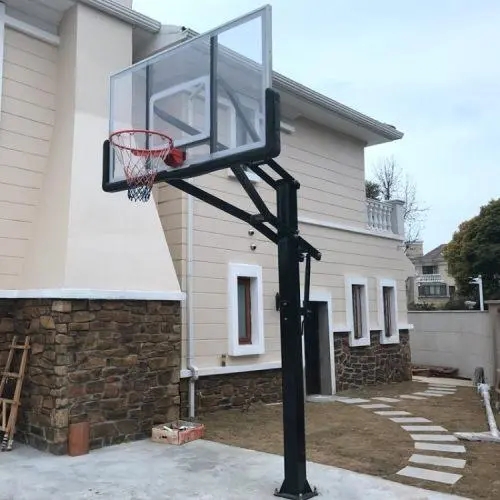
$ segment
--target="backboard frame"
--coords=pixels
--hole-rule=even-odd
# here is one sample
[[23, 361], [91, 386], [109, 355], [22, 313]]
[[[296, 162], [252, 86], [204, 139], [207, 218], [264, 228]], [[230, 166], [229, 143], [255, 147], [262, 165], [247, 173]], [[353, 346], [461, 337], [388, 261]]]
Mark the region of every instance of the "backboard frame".
[[[267, 5], [216, 28], [169, 47], [153, 55], [111, 75], [110, 82], [118, 76], [146, 69], [147, 104], [145, 108], [147, 129], [151, 129], [156, 100], [178, 91], [175, 87], [166, 88], [164, 92], [149, 93], [149, 70], [155, 62], [190, 44], [204, 43], [209, 48], [210, 66], [210, 73], [192, 81], [200, 81], [209, 92], [209, 101], [205, 95], [205, 123], [204, 128], [209, 130], [208, 134], [191, 135], [187, 141], [179, 141], [174, 146], [181, 149], [203, 144], [209, 147], [209, 157], [191, 161], [180, 167], [162, 170], [157, 173], [155, 183], [176, 179], [184, 179], [206, 174], [240, 164], [263, 164], [279, 155], [281, 151], [280, 130], [280, 96], [272, 87], [271, 7]], [[262, 75], [263, 95], [260, 100], [263, 106], [261, 114], [264, 118], [264, 124], [259, 136], [255, 132], [254, 125], [247, 120], [236, 92], [217, 74], [217, 67], [219, 52], [218, 36], [238, 27], [260, 17], [262, 21], [262, 29], [260, 33], [262, 38], [262, 63], [258, 70]], [[217, 112], [220, 98], [219, 89], [224, 90], [246, 132], [254, 141], [248, 145], [223, 147], [217, 142], [218, 134]], [[102, 189], [106, 192], [119, 192], [127, 189], [127, 180], [114, 177], [114, 156], [108, 138], [103, 142], [103, 166]], [[114, 112], [110, 86], [110, 132], [112, 132], [112, 117]], [[223, 46], [224, 56], [230, 60], [234, 51]], [[245, 56], [234, 53], [239, 65], [245, 60]]]

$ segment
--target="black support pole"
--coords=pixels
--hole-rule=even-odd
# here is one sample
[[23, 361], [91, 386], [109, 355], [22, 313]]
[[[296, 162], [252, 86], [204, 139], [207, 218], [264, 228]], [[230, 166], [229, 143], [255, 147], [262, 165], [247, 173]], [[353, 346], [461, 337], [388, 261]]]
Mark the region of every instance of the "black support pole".
[[312, 490], [307, 480], [306, 467], [304, 397], [301, 322], [299, 247], [297, 199], [298, 182], [289, 179], [277, 180], [278, 256], [282, 369], [283, 413], [284, 453], [284, 480], [280, 490], [275, 492], [275, 496], [296, 500], [305, 500], [317, 495], [317, 492]]

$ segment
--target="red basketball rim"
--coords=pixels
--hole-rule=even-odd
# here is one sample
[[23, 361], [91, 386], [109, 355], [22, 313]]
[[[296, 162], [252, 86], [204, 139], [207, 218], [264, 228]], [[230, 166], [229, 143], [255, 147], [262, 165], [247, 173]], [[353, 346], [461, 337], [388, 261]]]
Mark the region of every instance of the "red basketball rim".
[[[168, 154], [173, 147], [173, 142], [172, 138], [165, 134], [160, 132], [143, 129], [123, 129], [113, 133], [109, 136], [109, 140], [112, 145], [122, 150], [127, 150], [135, 156], [149, 156], [151, 157], [168, 155]], [[161, 146], [149, 148], [136, 148], [115, 142], [117, 138], [125, 134], [135, 135], [142, 134], [158, 137], [167, 142], [167, 146]]]

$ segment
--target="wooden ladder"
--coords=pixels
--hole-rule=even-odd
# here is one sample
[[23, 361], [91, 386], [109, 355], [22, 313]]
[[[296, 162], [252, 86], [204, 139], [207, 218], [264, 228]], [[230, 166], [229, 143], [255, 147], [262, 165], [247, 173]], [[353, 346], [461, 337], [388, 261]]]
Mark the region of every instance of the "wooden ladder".
[[[0, 446], [0, 451], [11, 451], [14, 437], [22, 387], [28, 358], [28, 352], [30, 348], [30, 337], [26, 335], [24, 344], [17, 344], [17, 336], [14, 335], [10, 348], [7, 360], [0, 383], [0, 431], [4, 432], [2, 442]], [[3, 393], [9, 389], [8, 380], [16, 380], [13, 395]], [[22, 351], [20, 358], [16, 354]]]

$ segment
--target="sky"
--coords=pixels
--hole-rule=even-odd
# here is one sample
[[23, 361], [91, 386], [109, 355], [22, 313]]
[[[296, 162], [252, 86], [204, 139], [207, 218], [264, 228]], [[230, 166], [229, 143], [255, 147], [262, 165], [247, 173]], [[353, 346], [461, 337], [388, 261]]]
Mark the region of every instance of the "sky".
[[[500, 0], [494, 0], [343, 0], [270, 0], [273, 10], [273, 69], [307, 86], [378, 120], [394, 125], [405, 134], [403, 140], [366, 149], [366, 176], [372, 178], [374, 163], [391, 155], [416, 185], [420, 205], [429, 209], [421, 236], [426, 251], [449, 241], [460, 223], [476, 215], [481, 206], [500, 196], [500, 153]], [[134, 0], [133, 8], [166, 24], [183, 25], [201, 33], [263, 5], [265, 0], [186, 0], [182, 1]]]

